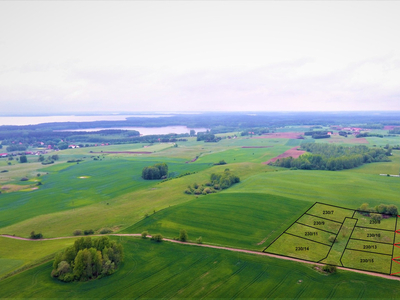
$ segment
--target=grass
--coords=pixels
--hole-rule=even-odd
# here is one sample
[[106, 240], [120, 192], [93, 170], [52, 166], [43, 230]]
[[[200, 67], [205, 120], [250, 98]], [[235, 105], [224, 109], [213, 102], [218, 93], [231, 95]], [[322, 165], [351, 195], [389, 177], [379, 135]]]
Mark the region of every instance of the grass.
[[0, 278], [11, 272], [43, 261], [43, 259], [50, 259], [57, 252], [72, 244], [73, 244], [75, 238], [65, 239], [45, 241], [30, 241], [18, 240], [2, 237], [0, 237]]
[[201, 235], [204, 243], [226, 245], [240, 248], [262, 250], [286, 227], [290, 225], [295, 219], [294, 211], [304, 211], [311, 205], [306, 202], [270, 195], [251, 193], [236, 194], [228, 193], [220, 193], [193, 200], [164, 210], [153, 214], [132, 226], [125, 229], [122, 233], [139, 233], [147, 230], [151, 233], [162, 233], [165, 237], [173, 238], [179, 236], [180, 229], [185, 229], [189, 235], [189, 239], [193, 241]]
[[125, 251], [125, 262], [117, 272], [111, 276], [89, 282], [63, 283], [50, 277], [51, 263], [44, 264], [0, 282], [0, 297], [5, 298], [93, 298], [248, 298], [286, 299], [303, 298], [336, 299], [364, 297], [382, 299], [391, 298], [400, 293], [398, 282], [340, 270], [336, 275], [327, 276], [313, 270], [310, 266], [293, 262], [246, 254], [233, 253], [221, 250], [200, 248], [189, 246], [167, 243], [156, 244], [148, 240], [121, 238]]
[[[146, 181], [141, 178], [141, 172], [143, 167], [153, 164], [158, 161], [152, 161], [117, 159], [116, 160], [98, 161], [89, 161], [78, 164], [74, 164], [45, 176], [41, 176], [43, 185], [37, 190], [22, 193], [22, 192], [13, 193], [2, 195], [1, 200], [2, 209], [0, 212], [0, 227], [5, 227], [38, 216], [66, 210], [70, 210], [104, 201], [110, 201], [115, 198], [128, 193], [153, 186], [158, 182], [152, 181]], [[177, 162], [169, 162], [170, 171], [178, 174], [196, 170], [198, 171], [208, 167], [208, 165], [200, 164], [189, 167], [188, 165]], [[90, 178], [81, 179], [82, 176], [89, 176]], [[52, 166], [49, 170], [54, 170], [56, 166]]]

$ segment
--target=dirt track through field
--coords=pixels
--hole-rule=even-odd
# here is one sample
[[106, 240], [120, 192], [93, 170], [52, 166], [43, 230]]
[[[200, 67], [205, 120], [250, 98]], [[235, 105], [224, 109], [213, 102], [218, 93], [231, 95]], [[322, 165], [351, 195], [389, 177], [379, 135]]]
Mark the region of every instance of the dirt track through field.
[[[266, 256], [275, 258], [314, 265], [323, 266], [324, 264], [317, 263], [294, 258], [256, 251], [228, 247], [220, 246], [205, 244], [200, 244], [187, 242], [183, 242], [175, 240], [169, 239], [164, 238], [163, 241], [193, 246], [203, 247], [217, 249], [250, 254]], [[380, 274], [372, 272], [350, 269], [343, 267], [337, 267], [337, 269], [364, 274], [377, 277], [400, 281], [400, 277], [389, 275]], [[52, 240], [74, 238], [78, 238], [79, 236], [58, 237], [54, 238], [40, 239], [31, 239], [8, 235], [0, 235], [0, 237], [12, 238], [13, 239], [29, 241], [35, 242], [36, 241], [41, 241]], [[109, 234], [115, 236], [127, 236], [140, 237], [142, 234]], [[106, 236], [104, 235], [89, 235], [92, 236]], [[151, 237], [150, 235], [147, 237]]]

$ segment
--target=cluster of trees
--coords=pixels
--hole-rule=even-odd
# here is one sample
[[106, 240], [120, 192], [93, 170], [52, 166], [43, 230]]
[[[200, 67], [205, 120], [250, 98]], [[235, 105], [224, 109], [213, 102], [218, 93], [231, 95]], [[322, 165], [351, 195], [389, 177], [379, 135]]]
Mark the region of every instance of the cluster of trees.
[[17, 144], [15, 145], [11, 145], [7, 147], [6, 146], [6, 150], [7, 152], [20, 151], [24, 151], [26, 150], [28, 146], [23, 144]]
[[82, 238], [76, 240], [73, 246], [68, 247], [64, 252], [58, 253], [55, 257], [53, 264], [53, 269], [50, 276], [57, 278], [62, 281], [68, 282], [75, 281], [85, 281], [113, 274], [123, 260], [123, 249], [122, 244], [112, 241], [107, 237], [101, 237], [92, 240], [90, 237]]
[[398, 210], [397, 206], [393, 205], [394, 204], [390, 205], [381, 204], [374, 207], [369, 207], [369, 203], [364, 203], [357, 209], [360, 214], [371, 217], [372, 219], [379, 220], [383, 218], [383, 216], [389, 216], [396, 217], [398, 214]]
[[164, 179], [167, 178], [168, 172], [168, 167], [166, 163], [159, 163], [152, 166], [150, 166], [143, 168], [142, 173], [142, 178], [148, 180], [160, 179]]
[[223, 165], [228, 164], [224, 161], [226, 160], [221, 160], [217, 163], [212, 164], [215, 165]]
[[383, 138], [383, 135], [381, 134], [375, 134], [367, 132], [363, 132], [365, 133], [360, 133], [356, 135], [356, 138], [369, 137], [376, 137]]
[[213, 134], [207, 131], [208, 132], [198, 132], [197, 135], [197, 141], [212, 142], [217, 142], [221, 140], [221, 137], [217, 137]]
[[243, 130], [240, 135], [242, 136], [255, 135], [260, 135], [265, 134], [270, 132], [269, 128], [261, 127], [263, 128], [251, 128]]
[[329, 132], [327, 131], [309, 131], [304, 133], [305, 136], [310, 136], [315, 139], [330, 138], [330, 135], [326, 134]]
[[396, 127], [394, 128], [387, 133], [391, 134], [400, 134], [400, 127]]
[[363, 145], [347, 147], [328, 144], [310, 143], [300, 145], [302, 149], [312, 153], [304, 154], [297, 158], [296, 159], [291, 157], [278, 159], [275, 163], [271, 163], [272, 165], [281, 167], [311, 170], [329, 170], [333, 171], [338, 170], [355, 168], [365, 163], [369, 163], [381, 161], [391, 161], [386, 157], [391, 154], [383, 149], [371, 149]]
[[214, 193], [219, 190], [226, 189], [236, 183], [240, 182], [240, 178], [236, 175], [232, 173], [229, 169], [225, 169], [224, 173], [217, 174], [213, 173], [210, 177], [210, 181], [200, 186], [195, 182], [192, 187], [190, 184], [184, 192], [187, 194], [193, 194], [198, 195], [202, 194], [204, 195]]

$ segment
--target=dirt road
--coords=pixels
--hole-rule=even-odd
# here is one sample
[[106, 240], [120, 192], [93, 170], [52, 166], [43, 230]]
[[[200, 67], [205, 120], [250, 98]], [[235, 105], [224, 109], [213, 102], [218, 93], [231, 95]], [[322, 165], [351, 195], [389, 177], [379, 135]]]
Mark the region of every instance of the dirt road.
[[[200, 244], [187, 242], [183, 242], [175, 240], [169, 239], [164, 238], [163, 241], [165, 241], [187, 245], [194, 246], [210, 248], [250, 254], [265, 256], [302, 263], [322, 266], [325, 264], [316, 263], [294, 258], [287, 257], [268, 253], [256, 251], [234, 248], [219, 246], [204, 244]], [[382, 274], [371, 272], [352, 269], [347, 268], [343, 267], [337, 267], [337, 269], [364, 274], [377, 277], [400, 281], [400, 277]], [[79, 236], [60, 237], [44, 239], [31, 239], [8, 235], [0, 235], [2, 237], [35, 242], [36, 241], [55, 240], [60, 239], [76, 238]], [[127, 236], [140, 237], [142, 234], [109, 234], [115, 236]], [[93, 236], [105, 236], [103, 235], [90, 235]]]

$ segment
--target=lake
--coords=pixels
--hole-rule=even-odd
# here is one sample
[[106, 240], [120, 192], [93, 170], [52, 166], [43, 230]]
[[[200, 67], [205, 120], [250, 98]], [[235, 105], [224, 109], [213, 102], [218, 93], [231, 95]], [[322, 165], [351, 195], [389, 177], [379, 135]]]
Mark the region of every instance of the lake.
[[149, 135], [156, 135], [174, 133], [179, 134], [190, 133], [190, 130], [195, 130], [197, 134], [197, 132], [204, 132], [208, 130], [207, 128], [189, 128], [185, 126], [167, 126], [163, 127], [124, 127], [102, 128], [90, 128], [86, 129], [66, 130], [58, 130], [56, 131], [73, 132], [93, 132], [103, 130], [135, 130], [140, 132], [140, 134], [144, 136]]

